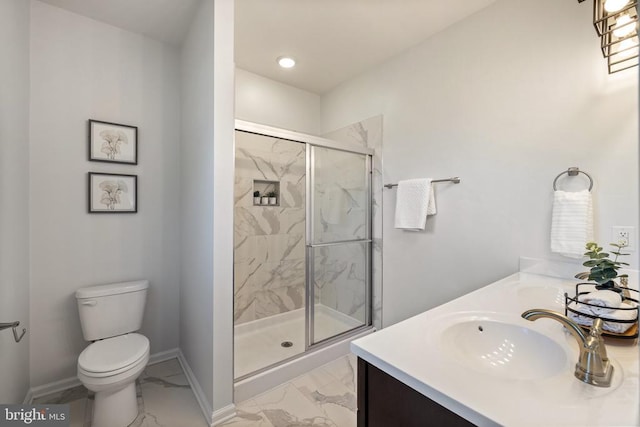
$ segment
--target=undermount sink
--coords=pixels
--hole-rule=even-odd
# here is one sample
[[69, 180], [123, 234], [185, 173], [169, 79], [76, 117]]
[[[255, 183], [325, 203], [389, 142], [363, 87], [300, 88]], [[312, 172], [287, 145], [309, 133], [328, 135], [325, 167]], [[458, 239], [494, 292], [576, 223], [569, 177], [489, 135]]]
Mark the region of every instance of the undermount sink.
[[547, 378], [555, 375], [567, 369], [567, 355], [561, 345], [552, 339], [530, 328], [513, 323], [498, 320], [477, 318], [476, 319], [460, 321], [442, 330], [441, 342], [443, 352], [458, 363], [485, 374], [507, 379], [522, 380], [530, 380]]

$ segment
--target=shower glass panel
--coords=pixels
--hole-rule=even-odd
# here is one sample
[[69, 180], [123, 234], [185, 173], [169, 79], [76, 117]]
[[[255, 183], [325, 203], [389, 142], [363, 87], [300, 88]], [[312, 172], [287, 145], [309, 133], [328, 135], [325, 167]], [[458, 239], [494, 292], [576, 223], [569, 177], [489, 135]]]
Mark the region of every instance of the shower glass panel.
[[312, 248], [313, 256], [314, 291], [313, 322], [313, 330], [312, 343], [317, 343], [362, 326], [366, 324], [368, 250], [369, 242], [351, 242], [333, 245], [321, 246]]
[[311, 286], [308, 290], [309, 346], [368, 324], [370, 277], [370, 156], [323, 147], [311, 146], [309, 159], [310, 165], [311, 207], [312, 217], [307, 232], [310, 237], [308, 244], [309, 262], [308, 268]]
[[368, 185], [369, 177], [367, 171], [368, 156], [321, 147], [312, 147], [313, 167], [313, 243], [323, 243], [367, 239], [368, 235], [367, 223], [369, 191]]

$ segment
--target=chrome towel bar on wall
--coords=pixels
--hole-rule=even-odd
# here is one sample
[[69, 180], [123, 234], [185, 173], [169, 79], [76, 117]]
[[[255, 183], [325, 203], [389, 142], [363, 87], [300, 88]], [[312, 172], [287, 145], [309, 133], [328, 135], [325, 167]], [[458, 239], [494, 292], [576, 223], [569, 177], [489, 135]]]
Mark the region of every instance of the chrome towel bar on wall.
[[[456, 184], [460, 183], [461, 179], [458, 177], [450, 177], [452, 178], [440, 179], [433, 180], [430, 182], [434, 183], [443, 182], [452, 182]], [[386, 184], [383, 186], [389, 189], [390, 189], [399, 185], [397, 184]]]
[[6, 329], [12, 328], [14, 338], [16, 342], [20, 342], [26, 333], [26, 328], [23, 328], [21, 333], [19, 334], [18, 335], [17, 329], [20, 324], [19, 320], [14, 322], [8, 323], [0, 323], [0, 331]]

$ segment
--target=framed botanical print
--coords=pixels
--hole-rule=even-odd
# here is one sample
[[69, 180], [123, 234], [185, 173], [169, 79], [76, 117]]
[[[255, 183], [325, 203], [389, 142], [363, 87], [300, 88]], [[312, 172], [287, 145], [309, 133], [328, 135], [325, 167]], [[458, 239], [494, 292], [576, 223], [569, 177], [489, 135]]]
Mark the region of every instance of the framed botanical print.
[[130, 175], [88, 172], [88, 213], [136, 213], [138, 208], [137, 181], [137, 175]]
[[130, 164], [134, 165], [138, 163], [138, 128], [134, 126], [106, 122], [94, 120], [89, 120], [89, 160], [94, 161], [115, 163]]

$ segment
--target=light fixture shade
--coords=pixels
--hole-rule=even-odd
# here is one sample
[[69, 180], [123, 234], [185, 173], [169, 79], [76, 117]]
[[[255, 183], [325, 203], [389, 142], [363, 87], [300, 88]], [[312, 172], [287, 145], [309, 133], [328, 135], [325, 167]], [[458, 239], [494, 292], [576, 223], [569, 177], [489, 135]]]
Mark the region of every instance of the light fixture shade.
[[609, 74], [611, 74], [631, 68], [639, 65], [639, 52], [638, 35], [627, 39], [617, 44], [617, 51], [614, 52], [607, 57]]
[[601, 40], [601, 50], [608, 63], [608, 70], [610, 74], [630, 68], [638, 65], [639, 44], [638, 31], [638, 0], [594, 0], [593, 21], [597, 33]]
[[[629, 0], [625, 1], [615, 0], [594, 0], [594, 26], [599, 36], [603, 36], [607, 33], [614, 31], [616, 27], [618, 19], [624, 16], [628, 16], [632, 20], [626, 25], [635, 25], [636, 31], [637, 33], [638, 14], [637, 10], [638, 0]], [[608, 3], [614, 3], [616, 7], [620, 5], [620, 9], [614, 8], [612, 9], [608, 7]]]
[[637, 30], [623, 37], [618, 37], [612, 32], [605, 33], [601, 38], [601, 49], [604, 57], [607, 58], [618, 53], [627, 52], [627, 56], [634, 47], [637, 51], [638, 43], [638, 35]]

